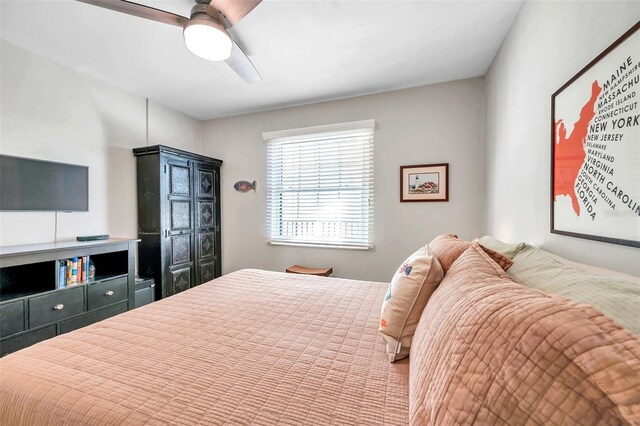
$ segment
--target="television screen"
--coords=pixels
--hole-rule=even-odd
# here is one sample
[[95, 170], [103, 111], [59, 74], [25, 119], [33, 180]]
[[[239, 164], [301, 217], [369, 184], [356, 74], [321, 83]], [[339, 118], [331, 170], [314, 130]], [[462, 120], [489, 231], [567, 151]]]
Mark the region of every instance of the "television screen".
[[75, 165], [0, 155], [0, 211], [88, 211], [88, 167]]

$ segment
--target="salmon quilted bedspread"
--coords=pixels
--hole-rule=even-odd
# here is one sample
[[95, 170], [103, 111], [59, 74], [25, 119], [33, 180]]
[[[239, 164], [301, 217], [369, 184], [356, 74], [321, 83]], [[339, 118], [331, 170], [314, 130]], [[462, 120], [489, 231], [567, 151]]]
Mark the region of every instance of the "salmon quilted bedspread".
[[105, 425], [126, 424], [164, 425], [244, 424], [403, 425], [408, 423], [409, 362], [389, 363], [378, 330], [380, 311], [387, 284], [252, 270], [242, 270], [177, 295], [41, 343], [0, 359], [0, 425]]
[[424, 310], [411, 346], [410, 399], [410, 424], [415, 425], [600, 425], [640, 425], [640, 339], [590, 306], [576, 303], [558, 296], [527, 288], [514, 281], [475, 243], [452, 266]]

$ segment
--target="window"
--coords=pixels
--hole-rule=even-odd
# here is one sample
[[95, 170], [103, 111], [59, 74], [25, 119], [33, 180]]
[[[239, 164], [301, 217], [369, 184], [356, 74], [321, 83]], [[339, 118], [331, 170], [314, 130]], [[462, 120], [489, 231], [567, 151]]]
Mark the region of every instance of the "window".
[[267, 174], [267, 223], [268, 243], [279, 244], [366, 249], [372, 247], [373, 203], [373, 153], [374, 119], [357, 122], [265, 133], [264, 138], [268, 145]]

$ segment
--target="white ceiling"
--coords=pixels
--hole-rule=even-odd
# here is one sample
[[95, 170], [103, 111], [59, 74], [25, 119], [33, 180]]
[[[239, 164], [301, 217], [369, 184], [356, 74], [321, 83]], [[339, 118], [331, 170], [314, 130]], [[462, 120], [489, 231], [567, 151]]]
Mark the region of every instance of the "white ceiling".
[[[209, 62], [196, 57], [185, 48], [180, 28], [118, 13], [70, 0], [2, 0], [1, 37], [12, 43], [199, 119], [204, 119], [430, 84], [484, 75], [521, 6], [522, 1], [288, 1], [266, 0], [232, 29], [232, 34], [263, 76], [262, 82], [248, 85], [223, 63]], [[188, 16], [193, 0], [138, 0], [142, 3]]]

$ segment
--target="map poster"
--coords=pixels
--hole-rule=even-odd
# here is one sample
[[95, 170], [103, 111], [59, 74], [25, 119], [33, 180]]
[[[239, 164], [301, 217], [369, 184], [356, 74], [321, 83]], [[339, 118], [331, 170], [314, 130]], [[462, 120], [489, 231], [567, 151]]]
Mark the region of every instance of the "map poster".
[[556, 92], [552, 96], [551, 232], [559, 234], [636, 247], [640, 246], [640, 21]]

